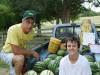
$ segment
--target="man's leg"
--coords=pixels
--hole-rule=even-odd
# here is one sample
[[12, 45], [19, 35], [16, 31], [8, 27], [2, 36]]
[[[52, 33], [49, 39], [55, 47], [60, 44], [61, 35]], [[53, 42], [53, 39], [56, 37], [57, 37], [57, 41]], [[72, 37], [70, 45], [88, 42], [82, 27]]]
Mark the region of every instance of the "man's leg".
[[21, 72], [24, 64], [24, 56], [22, 55], [14, 55], [12, 62], [13, 62], [15, 70], [16, 75], [20, 75]]
[[10, 66], [10, 71], [11, 75], [16, 75], [15, 72], [14, 67], [12, 63], [12, 59], [14, 55], [13, 53], [7, 53], [3, 50], [1, 50], [0, 55], [0, 57], [2, 61]]
[[[6, 53], [3, 49], [0, 54], [0, 57], [2, 61], [9, 65], [10, 65], [11, 69], [10, 73], [11, 71], [11, 75], [16, 75], [20, 75], [24, 62], [24, 56], [22, 55], [15, 55], [12, 53]], [[17, 74], [15, 74], [15, 73], [16, 73]]]

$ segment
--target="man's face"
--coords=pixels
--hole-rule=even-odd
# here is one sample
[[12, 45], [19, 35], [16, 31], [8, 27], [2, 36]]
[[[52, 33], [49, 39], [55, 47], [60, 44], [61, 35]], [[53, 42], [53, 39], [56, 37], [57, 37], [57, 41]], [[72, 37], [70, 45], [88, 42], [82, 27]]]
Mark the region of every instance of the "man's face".
[[22, 27], [25, 34], [26, 32], [26, 34], [30, 32], [32, 30], [35, 20], [31, 18], [26, 18], [28, 19], [23, 19], [22, 22]]
[[77, 53], [79, 49], [78, 46], [77, 42], [73, 41], [74, 42], [68, 41], [67, 44], [67, 50], [69, 54], [69, 55], [73, 55]]

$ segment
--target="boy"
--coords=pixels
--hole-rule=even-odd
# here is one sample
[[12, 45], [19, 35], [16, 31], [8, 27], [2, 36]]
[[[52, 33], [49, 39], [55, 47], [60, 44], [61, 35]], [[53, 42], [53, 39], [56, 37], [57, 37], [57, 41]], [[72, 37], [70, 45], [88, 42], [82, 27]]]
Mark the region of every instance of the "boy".
[[61, 59], [60, 64], [59, 71], [59, 75], [92, 75], [92, 74], [89, 62], [88, 61], [85, 57], [79, 54], [78, 51], [80, 47], [80, 43], [79, 38], [78, 38], [74, 36], [70, 37], [66, 42], [66, 48], [68, 52], [68, 55]]

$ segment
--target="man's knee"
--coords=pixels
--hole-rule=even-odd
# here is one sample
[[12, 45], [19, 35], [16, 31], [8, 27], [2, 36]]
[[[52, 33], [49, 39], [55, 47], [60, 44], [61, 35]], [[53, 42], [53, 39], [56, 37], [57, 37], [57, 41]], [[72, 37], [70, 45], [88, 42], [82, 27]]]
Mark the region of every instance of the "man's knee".
[[22, 63], [23, 65], [24, 61], [24, 55], [15, 55], [13, 58], [13, 62], [16, 63]]

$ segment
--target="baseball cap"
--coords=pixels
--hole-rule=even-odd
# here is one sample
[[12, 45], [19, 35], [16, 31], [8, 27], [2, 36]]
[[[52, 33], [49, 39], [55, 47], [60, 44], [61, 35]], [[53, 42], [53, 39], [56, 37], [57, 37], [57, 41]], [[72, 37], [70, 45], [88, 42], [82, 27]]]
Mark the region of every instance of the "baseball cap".
[[25, 19], [30, 17], [34, 19], [36, 19], [36, 12], [32, 10], [28, 10], [24, 12], [23, 18]]

